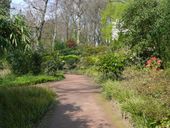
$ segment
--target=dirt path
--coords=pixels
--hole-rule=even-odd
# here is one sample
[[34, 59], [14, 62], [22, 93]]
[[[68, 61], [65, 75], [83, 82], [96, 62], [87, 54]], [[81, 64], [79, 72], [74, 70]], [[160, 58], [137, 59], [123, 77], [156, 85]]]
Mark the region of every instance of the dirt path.
[[[122, 121], [120, 115], [114, 115], [110, 114], [113, 112], [107, 112], [109, 111], [105, 109], [110, 109], [109, 107], [107, 108], [103, 107], [104, 103], [101, 101], [99, 101], [99, 95], [100, 91], [90, 79], [84, 76], [80, 75], [66, 75], [66, 79], [62, 81], [50, 84], [49, 87], [55, 89], [58, 95], [58, 98], [60, 103], [56, 105], [52, 111], [47, 114], [41, 123], [39, 127], [40, 128], [127, 128], [126, 123]], [[111, 117], [114, 116], [113, 118]]]

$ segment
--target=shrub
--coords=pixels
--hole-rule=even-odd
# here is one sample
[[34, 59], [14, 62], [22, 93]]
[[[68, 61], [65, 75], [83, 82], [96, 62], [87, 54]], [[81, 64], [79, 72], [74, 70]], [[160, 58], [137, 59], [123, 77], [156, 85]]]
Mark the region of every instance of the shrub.
[[2, 61], [0, 59], [0, 70], [4, 69], [4, 66]]
[[75, 48], [77, 45], [75, 41], [71, 39], [67, 41], [66, 44], [68, 48]]
[[36, 75], [40, 73], [41, 73], [42, 57], [38, 52], [39, 51], [36, 51], [31, 54], [31, 59], [30, 57], [31, 64], [30, 62], [31, 69], [30, 69], [33, 74]]
[[152, 57], [146, 62], [145, 67], [148, 68], [158, 70], [161, 68], [161, 62], [162, 64], [161, 60], [154, 56]]
[[80, 61], [80, 66], [83, 67], [95, 66], [99, 60], [99, 57], [97, 56], [88, 56], [86, 57], [82, 57]]
[[62, 50], [66, 48], [66, 44], [64, 42], [57, 40], [55, 43], [54, 49], [57, 50]]
[[11, 52], [7, 58], [8, 61], [14, 74], [19, 75], [27, 74], [28, 73], [32, 73], [36, 75], [40, 73], [41, 73], [42, 56], [36, 51], [34, 52], [30, 51], [14, 50], [15, 51]]
[[29, 73], [30, 69], [30, 54], [28, 52], [24, 52], [19, 50], [14, 50], [16, 51], [11, 52], [8, 57], [7, 59], [11, 67], [13, 73], [19, 75], [21, 75]]
[[66, 48], [64, 49], [59, 51], [61, 56], [62, 54], [63, 56], [68, 55], [79, 55], [80, 53], [79, 49], [75, 48]]
[[29, 28], [28, 28], [24, 19], [24, 17], [20, 16], [13, 16], [12, 18], [6, 17], [2, 17], [1, 15], [0, 20], [0, 43], [1, 41], [0, 48], [1, 52], [6, 49], [8, 51], [18, 49], [24, 49], [29, 47], [30, 45], [30, 33]]
[[107, 78], [115, 79], [119, 79], [124, 69], [125, 64], [124, 60], [126, 59], [122, 58], [124, 57], [118, 56], [112, 53], [109, 53], [103, 56], [98, 60], [100, 60], [98, 65], [99, 67], [99, 69], [98, 70], [103, 73], [103, 75]]
[[72, 69], [76, 67], [79, 61], [79, 56], [75, 55], [66, 55], [68, 56], [63, 56], [62, 59], [64, 60], [65, 64], [65, 68], [68, 69]]
[[58, 70], [59, 70], [63, 69], [64, 63], [62, 59], [60, 58], [59, 53], [53, 53], [50, 55], [48, 55], [44, 57], [43, 68], [45, 73], [49, 75], [55, 76]]
[[103, 46], [103, 45], [95, 47], [96, 46], [86, 45], [81, 45], [79, 48], [82, 55], [83, 56], [90, 56], [99, 54], [103, 54], [107, 52], [105, 51], [108, 51], [108, 47], [107, 46]]

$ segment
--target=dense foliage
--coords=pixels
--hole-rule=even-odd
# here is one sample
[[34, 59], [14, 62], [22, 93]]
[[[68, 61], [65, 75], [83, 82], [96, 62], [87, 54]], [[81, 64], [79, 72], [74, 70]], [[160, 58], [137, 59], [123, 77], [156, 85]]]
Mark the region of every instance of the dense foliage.
[[101, 71], [106, 78], [117, 79], [119, 79], [123, 70], [125, 65], [124, 60], [124, 58], [119, 57], [121, 56], [116, 56], [116, 55], [112, 53], [109, 53], [105, 55], [101, 57], [100, 56], [100, 60], [98, 65], [99, 67], [99, 71]]
[[169, 56], [169, 45], [167, 36], [166, 36], [168, 32], [167, 26], [169, 22], [165, 20], [169, 20], [167, 17], [169, 13], [168, 14], [168, 9], [163, 9], [168, 7], [168, 3], [167, 3], [166, 7], [162, 1], [154, 0], [137, 0], [133, 2], [132, 2], [128, 8], [124, 12], [122, 20], [123, 28], [124, 29], [128, 30], [126, 33], [125, 43], [127, 44], [132, 51], [135, 56], [135, 57], [140, 58], [141, 64], [145, 61], [150, 57], [154, 55], [160, 58], [164, 61], [164, 66], [165, 66], [168, 60], [167, 56]]
[[9, 16], [10, 12], [10, 6], [11, 0], [1, 0], [0, 3], [0, 15], [2, 15]]
[[15, 16], [11, 18], [6, 17], [2, 16], [0, 16], [0, 49], [1, 55], [3, 51], [6, 50], [9, 52], [15, 50], [15, 49], [19, 49], [23, 51], [24, 51], [24, 49], [28, 48], [30, 44], [30, 33], [25, 21], [23, 17], [21, 16]]

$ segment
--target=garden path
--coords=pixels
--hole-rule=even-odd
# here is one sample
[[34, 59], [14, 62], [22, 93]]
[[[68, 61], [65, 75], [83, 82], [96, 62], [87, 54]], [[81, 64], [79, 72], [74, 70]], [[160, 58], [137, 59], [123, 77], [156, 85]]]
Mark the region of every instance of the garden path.
[[66, 76], [65, 74], [66, 79], [62, 81], [51, 83], [47, 86], [55, 90], [58, 96], [59, 102], [58, 104], [54, 105], [52, 110], [46, 114], [44, 118], [41, 122], [39, 126], [39, 128], [128, 128], [127, 124], [121, 119], [121, 115], [117, 112], [112, 112], [113, 110], [110, 104], [108, 106], [107, 102], [102, 99], [100, 95], [100, 90], [94, 82], [89, 78], [85, 76], [79, 75], [71, 75], [67, 74]]

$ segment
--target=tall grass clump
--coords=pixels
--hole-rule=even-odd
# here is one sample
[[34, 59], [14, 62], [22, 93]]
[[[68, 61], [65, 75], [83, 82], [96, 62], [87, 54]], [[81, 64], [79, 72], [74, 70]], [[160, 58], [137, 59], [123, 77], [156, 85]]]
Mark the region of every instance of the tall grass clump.
[[42, 116], [48, 109], [50, 105], [54, 102], [54, 97], [55, 97], [54, 93], [48, 90], [42, 88], [34, 87], [22, 87], [18, 88], [0, 88], [0, 127], [3, 128], [32, 128], [33, 126]]

